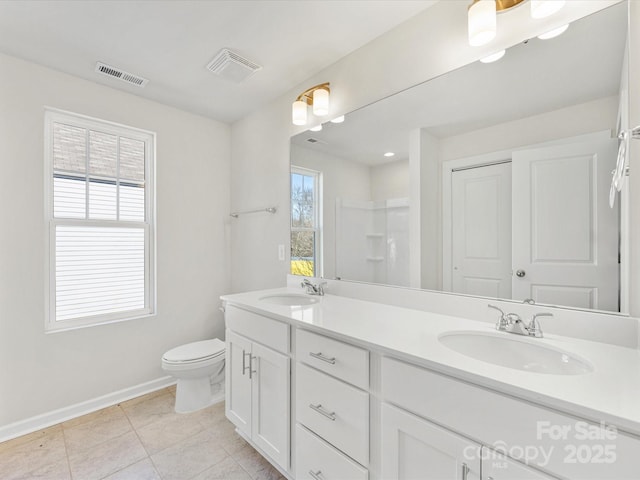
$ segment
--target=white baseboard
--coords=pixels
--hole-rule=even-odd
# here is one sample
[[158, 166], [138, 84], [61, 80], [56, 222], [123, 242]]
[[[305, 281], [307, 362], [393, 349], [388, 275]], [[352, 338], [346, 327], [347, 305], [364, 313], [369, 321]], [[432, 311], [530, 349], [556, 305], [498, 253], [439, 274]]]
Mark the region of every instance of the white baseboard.
[[172, 385], [176, 383], [176, 379], [171, 376], [167, 376], [130, 387], [102, 396], [32, 417], [0, 427], [0, 443], [17, 437], [43, 429], [57, 424], [119, 403]]

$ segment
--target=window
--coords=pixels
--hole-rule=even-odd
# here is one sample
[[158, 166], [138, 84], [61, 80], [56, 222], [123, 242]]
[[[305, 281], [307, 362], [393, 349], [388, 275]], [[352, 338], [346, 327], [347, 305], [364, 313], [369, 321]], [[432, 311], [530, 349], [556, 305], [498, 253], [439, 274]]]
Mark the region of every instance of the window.
[[322, 276], [320, 256], [321, 251], [320, 204], [320, 172], [294, 167], [291, 171], [291, 273], [295, 275], [312, 276]]
[[47, 110], [45, 114], [45, 136], [46, 210], [48, 233], [47, 317], [46, 330], [53, 331], [124, 320], [154, 313], [155, 298], [154, 271], [154, 192], [153, 188], [154, 134], [145, 131], [55, 110]]

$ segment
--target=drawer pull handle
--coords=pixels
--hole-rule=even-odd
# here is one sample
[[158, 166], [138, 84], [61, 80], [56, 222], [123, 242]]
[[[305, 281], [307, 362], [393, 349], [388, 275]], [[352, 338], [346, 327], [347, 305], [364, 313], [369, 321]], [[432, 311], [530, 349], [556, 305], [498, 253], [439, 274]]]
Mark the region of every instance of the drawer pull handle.
[[250, 354], [249, 355], [249, 378], [250, 380], [254, 378], [253, 377], [252, 374], [256, 374], [258, 372], [257, 371], [253, 369], [253, 362], [255, 359], [257, 364], [257, 357]]
[[310, 351], [309, 355], [324, 362], [334, 365], [336, 363], [336, 359], [335, 357], [331, 357], [331, 358], [324, 356], [321, 352], [315, 353]]
[[468, 474], [470, 470], [467, 464], [463, 462], [462, 467], [462, 480], [467, 480], [468, 478]]
[[309, 474], [314, 480], [322, 480], [322, 475], [320, 470], [319, 470], [316, 472], [315, 473], [312, 469], [311, 471], [310, 469]]
[[328, 418], [333, 421], [337, 420], [336, 419], [336, 415], [335, 412], [328, 412], [323, 408], [321, 404], [315, 405], [310, 403], [309, 407], [315, 411]]
[[243, 348], [242, 368], [242, 375], [244, 376], [246, 372], [247, 368], [246, 363], [246, 357], [249, 356], [249, 361], [250, 359], [248, 370], [249, 368], [249, 375], [251, 378], [251, 355], [250, 351], [248, 354]]

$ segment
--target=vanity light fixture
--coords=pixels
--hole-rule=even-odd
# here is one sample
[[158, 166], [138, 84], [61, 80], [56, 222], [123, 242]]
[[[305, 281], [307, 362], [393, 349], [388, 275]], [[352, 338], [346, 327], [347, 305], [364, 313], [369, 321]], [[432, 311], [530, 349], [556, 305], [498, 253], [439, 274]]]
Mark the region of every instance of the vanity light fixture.
[[307, 124], [307, 107], [312, 106], [313, 114], [317, 116], [326, 116], [329, 112], [329, 101], [330, 91], [329, 82], [316, 85], [302, 92], [292, 104], [292, 124], [301, 126]]
[[555, 38], [563, 33], [568, 29], [569, 25], [570, 24], [566, 24], [562, 26], [557, 28], [538, 36], [537, 38], [544, 40]]
[[314, 132], [318, 132], [322, 130], [322, 124], [320, 124], [314, 127], [310, 128], [310, 131]]
[[393, 152], [386, 152], [385, 154], [384, 152], [384, 157], [392, 157], [396, 154]]
[[506, 51], [504, 49], [500, 51], [490, 55], [481, 59], [480, 58], [480, 62], [485, 63], [491, 63], [499, 60], [505, 55]]
[[330, 120], [330, 122], [336, 124], [343, 123], [345, 119], [345, 117], [346, 116], [342, 115]]
[[[488, 43], [495, 38], [497, 31], [497, 14], [508, 10], [527, 0], [474, 0], [472, 4], [468, 7], [468, 30], [469, 44], [472, 46], [480, 46]], [[560, 10], [565, 3], [565, 0], [530, 0], [530, 14], [532, 18], [537, 19], [548, 17]]]

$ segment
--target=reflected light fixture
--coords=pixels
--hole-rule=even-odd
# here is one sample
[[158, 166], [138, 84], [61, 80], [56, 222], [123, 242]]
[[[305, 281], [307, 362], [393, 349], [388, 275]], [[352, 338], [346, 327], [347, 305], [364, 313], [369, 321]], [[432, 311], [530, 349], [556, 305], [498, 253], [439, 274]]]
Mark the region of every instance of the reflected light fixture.
[[538, 36], [537, 38], [544, 40], [555, 38], [563, 33], [568, 29], [569, 25], [570, 24], [566, 24], [562, 26], [557, 28]]
[[384, 157], [392, 157], [396, 154], [393, 152], [386, 152], [385, 154], [384, 152]]
[[[508, 10], [527, 0], [474, 0], [472, 4], [468, 7], [468, 30], [469, 44], [472, 46], [480, 46], [488, 43], [495, 38], [497, 31], [497, 14]], [[537, 19], [548, 17], [561, 9], [565, 3], [565, 0], [530, 0], [530, 14], [532, 18]]]
[[346, 116], [342, 115], [330, 120], [330, 122], [336, 124], [343, 123], [345, 119], [345, 117]]
[[316, 126], [309, 129], [309, 130], [313, 132], [317, 132], [322, 131], [322, 124], [320, 124]]
[[307, 107], [312, 106], [313, 114], [317, 116], [326, 116], [329, 112], [329, 106], [330, 86], [329, 82], [316, 85], [306, 90], [300, 94], [292, 104], [292, 124], [301, 126], [307, 124]]
[[481, 59], [480, 58], [480, 62], [485, 63], [491, 63], [499, 60], [505, 55], [506, 51], [504, 49], [500, 51], [490, 55]]

